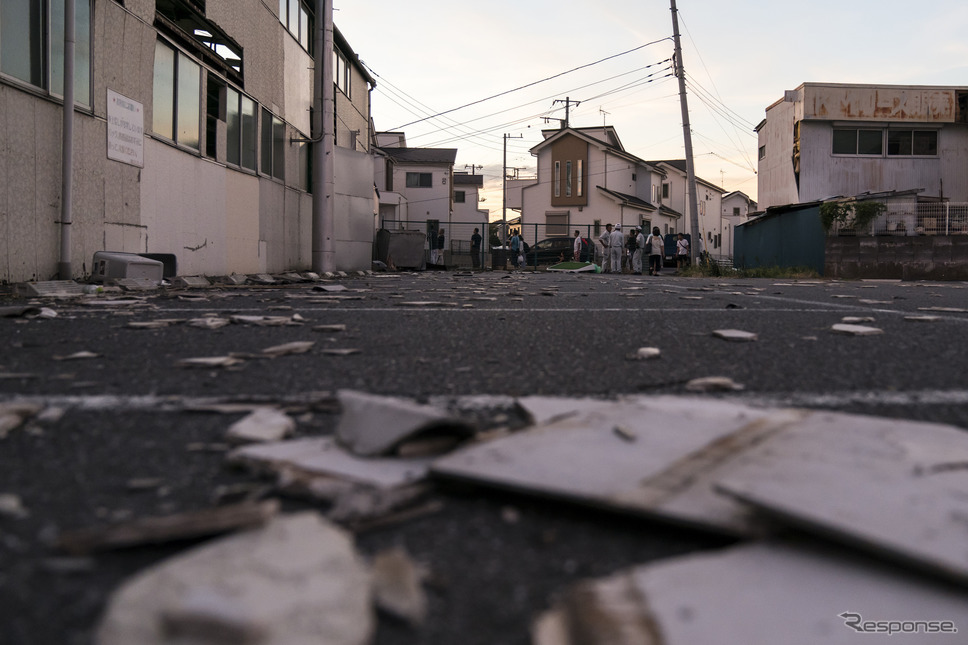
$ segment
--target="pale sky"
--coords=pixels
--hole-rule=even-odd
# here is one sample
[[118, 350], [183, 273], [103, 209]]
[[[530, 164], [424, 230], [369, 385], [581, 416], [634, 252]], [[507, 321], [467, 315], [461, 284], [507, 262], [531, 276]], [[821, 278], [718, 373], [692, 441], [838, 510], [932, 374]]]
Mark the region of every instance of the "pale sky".
[[[473, 2], [376, 0], [334, 0], [334, 22], [378, 82], [371, 104], [377, 130], [404, 130], [410, 147], [458, 148], [455, 170], [471, 170], [485, 176], [484, 207], [500, 218], [504, 134], [522, 138], [507, 139], [507, 166], [523, 176], [535, 175], [535, 158], [527, 151], [541, 141], [541, 129], [556, 128], [565, 116], [565, 98], [581, 102], [569, 110], [571, 127], [614, 126], [627, 152], [646, 160], [685, 158], [677, 79], [671, 75], [672, 24], [669, 0], [600, 0], [588, 3], [535, 0]], [[730, 191], [740, 190], [756, 199], [756, 137], [753, 128], [765, 117], [765, 108], [804, 82], [968, 86], [968, 2], [952, 0], [915, 3], [892, 0], [771, 0], [677, 0], [697, 176]]]

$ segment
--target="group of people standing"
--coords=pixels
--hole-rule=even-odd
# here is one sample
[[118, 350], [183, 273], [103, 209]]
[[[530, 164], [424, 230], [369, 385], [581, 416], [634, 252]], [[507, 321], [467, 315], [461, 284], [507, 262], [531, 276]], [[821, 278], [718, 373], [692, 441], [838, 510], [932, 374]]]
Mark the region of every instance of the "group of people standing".
[[[603, 273], [623, 273], [623, 258], [632, 275], [642, 275], [643, 263], [642, 258], [644, 253], [648, 252], [649, 275], [660, 275], [665, 246], [665, 242], [658, 227], [653, 227], [647, 238], [642, 229], [636, 226], [632, 227], [628, 236], [623, 235], [620, 224], [614, 226], [610, 223], [605, 225], [605, 231], [598, 237], [603, 251]], [[683, 267], [689, 260], [689, 241], [679, 232], [677, 243], [676, 253], [677, 267]], [[580, 232], [575, 230], [575, 259], [578, 260]]]

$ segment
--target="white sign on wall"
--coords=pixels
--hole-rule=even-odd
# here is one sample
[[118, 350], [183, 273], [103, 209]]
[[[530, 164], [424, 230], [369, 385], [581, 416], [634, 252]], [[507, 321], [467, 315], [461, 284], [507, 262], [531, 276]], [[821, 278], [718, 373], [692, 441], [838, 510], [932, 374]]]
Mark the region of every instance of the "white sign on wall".
[[109, 159], [144, 168], [144, 112], [142, 104], [108, 89], [107, 94], [107, 155]]

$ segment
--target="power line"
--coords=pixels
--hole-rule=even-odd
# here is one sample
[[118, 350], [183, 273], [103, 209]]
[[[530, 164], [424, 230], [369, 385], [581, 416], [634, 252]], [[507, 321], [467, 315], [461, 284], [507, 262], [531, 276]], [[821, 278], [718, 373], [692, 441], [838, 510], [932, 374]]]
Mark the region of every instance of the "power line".
[[[597, 65], [612, 59], [629, 54], [670, 39], [666, 37], [634, 48], [626, 51], [603, 58], [533, 82], [481, 99], [414, 121], [393, 128], [393, 130], [399, 130], [432, 118], [439, 117], [475, 105], [531, 87], [580, 70]], [[363, 63], [375, 77], [380, 78], [378, 74], [367, 65]]]

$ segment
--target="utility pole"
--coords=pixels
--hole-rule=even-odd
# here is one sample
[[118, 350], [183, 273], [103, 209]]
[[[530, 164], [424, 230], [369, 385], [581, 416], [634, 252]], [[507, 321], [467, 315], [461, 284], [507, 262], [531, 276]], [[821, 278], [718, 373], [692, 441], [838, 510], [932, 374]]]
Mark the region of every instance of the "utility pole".
[[483, 169], [483, 165], [475, 165], [473, 164], [469, 165], [465, 164], [464, 169], [470, 168], [471, 170], [471, 175], [474, 175], [477, 169]]
[[509, 138], [523, 138], [523, 135], [513, 136], [506, 133], [503, 136], [503, 160], [502, 179], [503, 183], [502, 192], [502, 219], [503, 223], [502, 228], [502, 247], [507, 247], [507, 181], [507, 142]]
[[678, 79], [683, 128], [683, 133], [686, 159], [687, 181], [687, 195], [690, 212], [691, 243], [690, 248], [693, 264], [699, 259], [702, 240], [702, 234], [699, 227], [698, 200], [688, 107], [687, 101], [684, 70], [678, 22], [678, 14], [675, 0], [670, 0], [674, 35], [674, 44], [675, 72]]
[[333, 47], [333, 0], [316, 0], [315, 8], [314, 61], [314, 105], [312, 129], [313, 139], [313, 150], [312, 260], [313, 272], [323, 273], [335, 270], [334, 235], [334, 183], [335, 139], [333, 130], [335, 110], [332, 57]]
[[553, 101], [553, 105], [559, 103], [565, 103], [566, 114], [564, 122], [564, 128], [570, 127], [570, 105], [573, 104], [577, 107], [580, 103], [580, 101], [571, 101], [569, 96], [564, 100], [559, 100], [557, 99]]

